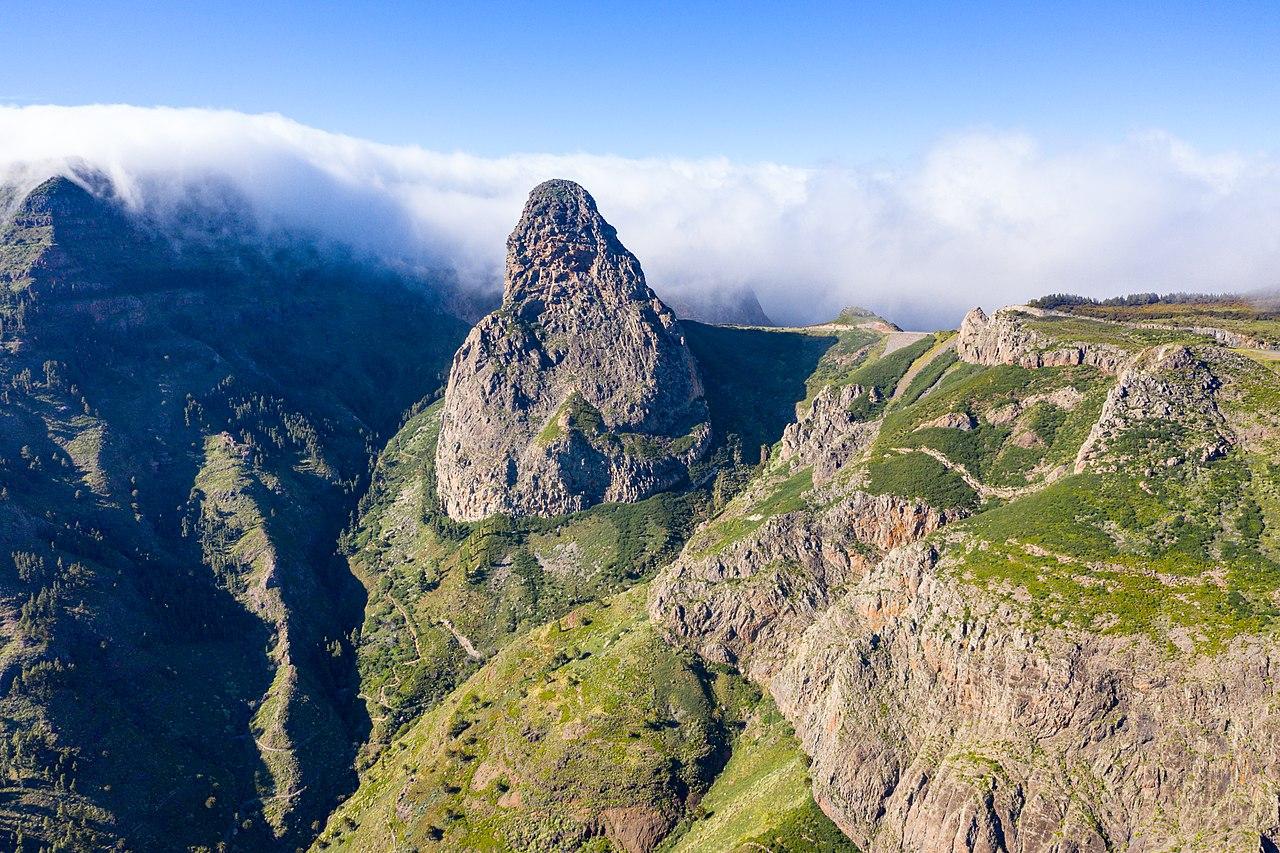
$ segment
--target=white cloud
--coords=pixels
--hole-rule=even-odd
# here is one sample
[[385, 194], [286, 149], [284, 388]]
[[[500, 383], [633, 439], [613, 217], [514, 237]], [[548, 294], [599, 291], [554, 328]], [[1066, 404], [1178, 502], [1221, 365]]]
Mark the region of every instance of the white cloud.
[[1201, 152], [1167, 135], [1152, 132], [1107, 145], [1050, 153], [1023, 134], [965, 134], [940, 141], [922, 161], [882, 170], [739, 164], [725, 160], [633, 159], [586, 154], [483, 157], [380, 144], [309, 128], [280, 116], [122, 106], [54, 107], [0, 107], [0, 172], [47, 175], [83, 161], [108, 173], [128, 203], [160, 212], [212, 179], [231, 182], [265, 224], [314, 230], [388, 257], [453, 266], [465, 280], [492, 287], [500, 274], [505, 239], [531, 186], [548, 177], [569, 177], [586, 185], [659, 290], [745, 284], [755, 287], [767, 311], [783, 320], [816, 321], [851, 302], [877, 308], [909, 325], [951, 324], [973, 303], [990, 307], [1061, 289], [1095, 296], [1138, 290], [1247, 290], [1280, 284], [1280, 162], [1270, 156]]

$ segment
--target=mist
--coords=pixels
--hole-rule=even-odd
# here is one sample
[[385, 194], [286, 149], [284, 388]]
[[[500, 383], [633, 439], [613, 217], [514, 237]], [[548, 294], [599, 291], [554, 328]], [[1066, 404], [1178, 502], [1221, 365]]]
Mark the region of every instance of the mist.
[[500, 287], [506, 238], [532, 185], [551, 177], [573, 178], [588, 189], [661, 295], [752, 287], [768, 315], [783, 323], [821, 322], [849, 303], [872, 308], [907, 328], [950, 328], [974, 304], [991, 308], [1058, 291], [1098, 297], [1138, 291], [1248, 292], [1280, 285], [1280, 159], [1269, 153], [1203, 152], [1163, 132], [1148, 132], [1093, 145], [1053, 151], [1024, 133], [966, 132], [943, 138], [921, 159], [866, 167], [739, 163], [721, 159], [633, 159], [597, 154], [516, 154], [499, 159], [381, 144], [304, 126], [279, 115], [109, 105], [77, 107], [0, 107], [0, 181], [27, 186], [49, 176], [89, 168], [102, 172], [125, 205], [163, 221], [215, 187], [229, 187], [261, 228], [316, 235], [392, 263], [447, 270], [468, 287], [491, 293]]

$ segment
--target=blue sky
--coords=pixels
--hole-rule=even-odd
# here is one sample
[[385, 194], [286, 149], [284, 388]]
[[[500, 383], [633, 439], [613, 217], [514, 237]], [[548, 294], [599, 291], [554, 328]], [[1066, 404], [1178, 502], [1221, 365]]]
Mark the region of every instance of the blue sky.
[[0, 12], [0, 103], [122, 103], [279, 112], [308, 125], [379, 141], [490, 156], [519, 152], [586, 152], [634, 157], [709, 157], [802, 164], [896, 162], [919, 155], [947, 135], [978, 130], [1026, 132], [1052, 147], [1089, 145], [1156, 128], [1207, 150], [1275, 151], [1280, 139], [1280, 3], [863, 4], [857, 3], [362, 3], [230, 2], [191, 4], [64, 0], [46, 4], [2, 0]]

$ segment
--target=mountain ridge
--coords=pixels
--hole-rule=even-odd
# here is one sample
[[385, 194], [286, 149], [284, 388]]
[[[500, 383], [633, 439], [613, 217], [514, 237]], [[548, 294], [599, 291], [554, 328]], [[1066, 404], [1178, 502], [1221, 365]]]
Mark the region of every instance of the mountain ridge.
[[[0, 238], [0, 530], [0, 846], [16, 849], [460, 849], [965, 851], [1255, 850], [1280, 843], [1280, 731], [1273, 716], [1280, 605], [1280, 337], [1274, 316], [1231, 301], [1032, 305], [971, 312], [957, 331], [907, 332], [859, 308], [811, 328], [737, 328], [676, 321], [582, 186], [558, 180], [535, 188], [511, 236], [503, 305], [473, 328], [449, 313], [450, 290], [306, 244], [271, 250], [230, 226], [184, 246], [97, 186], [61, 179], [38, 188]], [[542, 497], [511, 499], [504, 462], [487, 495], [459, 473], [487, 455], [560, 478]], [[553, 457], [580, 467], [574, 476], [535, 463]]]

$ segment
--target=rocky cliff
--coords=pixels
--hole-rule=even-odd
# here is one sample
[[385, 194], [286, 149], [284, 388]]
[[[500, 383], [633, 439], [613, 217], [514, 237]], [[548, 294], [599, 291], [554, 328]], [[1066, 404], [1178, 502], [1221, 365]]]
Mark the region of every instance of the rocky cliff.
[[586, 190], [570, 181], [553, 180], [534, 188], [508, 244], [505, 290], [501, 308], [478, 323], [455, 356], [447, 388], [437, 455], [439, 491], [444, 509], [455, 520], [477, 520], [493, 514], [557, 515], [607, 501], [634, 501], [676, 484], [710, 443], [710, 427], [699, 373], [676, 318], [647, 286], [638, 260], [622, 245]]
[[[914, 365], [930, 384], [928, 395], [898, 392], [873, 419], [832, 403], [857, 394], [832, 386], [814, 397], [823, 439], [811, 449], [804, 438], [818, 433], [802, 419], [762, 478], [699, 533], [652, 585], [649, 613], [669, 637], [715, 662], [731, 664], [770, 691], [811, 757], [815, 798], [864, 851], [1272, 850], [1280, 834], [1275, 602], [1280, 594], [1280, 413], [1280, 379], [1269, 366], [1195, 337], [1119, 324], [1082, 322], [1011, 309], [967, 317], [956, 350], [968, 366]], [[978, 492], [964, 510], [947, 509], [959, 488]], [[836, 471], [818, 483], [816, 464]], [[842, 447], [833, 460], [815, 451]]]
[[1275, 782], [1280, 772], [1274, 644], [1244, 638], [1222, 654], [1184, 661], [1143, 637], [1115, 637], [1103, 633], [1046, 631], [1026, 622], [1025, 606], [994, 601], [941, 570], [931, 547], [920, 544], [897, 551], [794, 641], [790, 660], [765, 677], [776, 700], [797, 726], [802, 743], [813, 759], [814, 794], [827, 812], [865, 849], [951, 851], [1257, 850], [1261, 840], [1277, 837]]
[[1126, 353], [1123, 348], [1107, 343], [1057, 340], [1026, 322], [1029, 318], [1047, 316], [1046, 312], [1023, 306], [1001, 308], [990, 318], [978, 307], [968, 313], [961, 324], [957, 341], [957, 352], [962, 360], [981, 365], [1014, 365], [1031, 368], [1051, 366], [1088, 365], [1114, 373], [1125, 359]]

